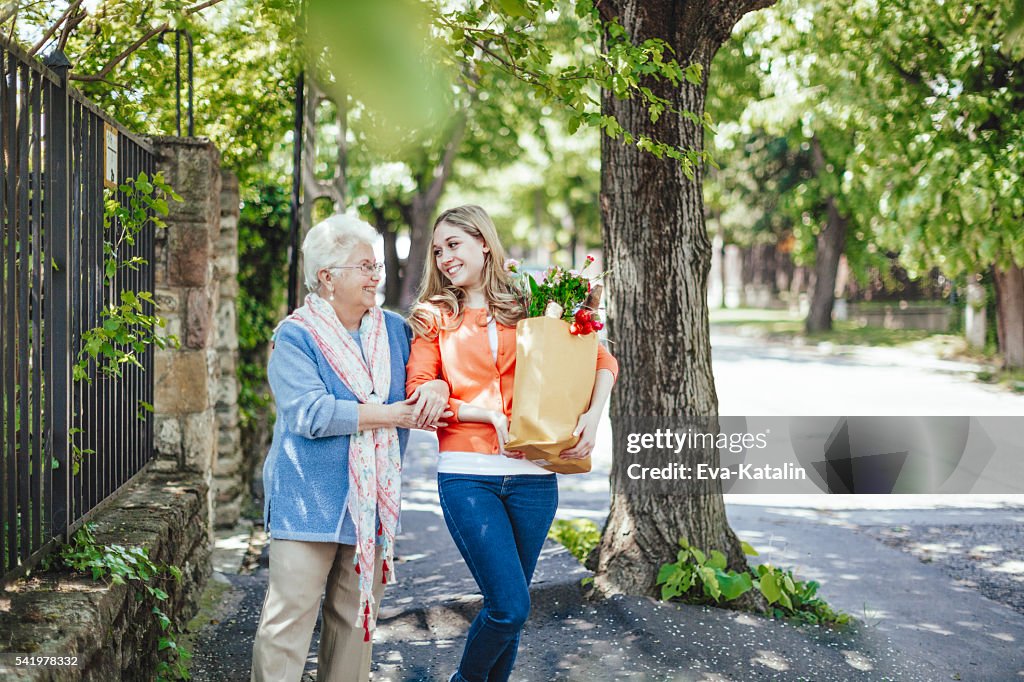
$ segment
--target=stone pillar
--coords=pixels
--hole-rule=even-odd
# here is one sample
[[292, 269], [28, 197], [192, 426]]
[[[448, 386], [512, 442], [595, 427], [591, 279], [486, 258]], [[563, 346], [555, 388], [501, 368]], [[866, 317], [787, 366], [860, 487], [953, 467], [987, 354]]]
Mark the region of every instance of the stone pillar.
[[216, 388], [217, 439], [215, 464], [213, 470], [213, 484], [215, 503], [214, 515], [216, 527], [232, 527], [238, 522], [243, 501], [242, 464], [238, 404], [239, 383], [237, 378], [238, 344], [236, 313], [238, 258], [239, 190], [237, 177], [226, 171], [222, 171], [220, 202], [220, 228], [214, 254], [214, 274], [219, 285], [220, 296], [216, 312], [215, 339], [214, 345], [219, 359], [219, 377]]
[[742, 269], [743, 254], [739, 246], [732, 244], [725, 246], [723, 268], [724, 266], [724, 284], [725, 288], [724, 303], [725, 308], [739, 308], [743, 303], [742, 296], [743, 292]]
[[[157, 168], [184, 201], [171, 203], [166, 229], [157, 231], [155, 265], [157, 314], [167, 320], [166, 332], [179, 338], [180, 346], [155, 351], [155, 444], [157, 459], [153, 466], [160, 471], [194, 472], [202, 475], [212, 499], [212, 472], [216, 457], [218, 440], [216, 404], [220, 387], [220, 362], [216, 345], [216, 317], [219, 307], [219, 280], [215, 273], [214, 258], [220, 238], [221, 200], [220, 153], [208, 140], [193, 138], [159, 137], [150, 139], [157, 155]], [[208, 498], [209, 528], [212, 537], [214, 503]]]
[[965, 334], [968, 345], [972, 348], [981, 349], [985, 347], [987, 332], [986, 310], [987, 298], [984, 286], [978, 283], [976, 277], [968, 277], [966, 297], [967, 301], [965, 312]]
[[841, 254], [837, 270], [837, 274], [834, 292], [833, 319], [839, 321], [846, 321], [849, 317], [848, 306], [846, 297], [847, 295], [848, 283], [851, 278], [851, 273], [846, 254]]
[[720, 233], [716, 233], [712, 239], [712, 255], [711, 266], [708, 279], [707, 296], [707, 303], [709, 308], [722, 308], [724, 304], [723, 267], [723, 259], [722, 255], [724, 243]]

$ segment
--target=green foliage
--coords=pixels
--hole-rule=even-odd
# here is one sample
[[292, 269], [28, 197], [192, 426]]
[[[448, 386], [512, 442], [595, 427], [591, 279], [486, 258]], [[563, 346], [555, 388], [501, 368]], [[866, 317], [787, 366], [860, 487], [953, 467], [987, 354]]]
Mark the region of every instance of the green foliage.
[[712, 147], [720, 168], [709, 170], [705, 191], [709, 229], [716, 229], [728, 242], [742, 245], [775, 244], [799, 265], [814, 265], [819, 233], [828, 220], [830, 205], [848, 222], [843, 250], [853, 275], [863, 283], [876, 271], [887, 272], [890, 264], [873, 239], [870, 216], [856, 211], [854, 205], [865, 198], [861, 175], [850, 167], [860, 123], [854, 111], [836, 100], [841, 94], [831, 88], [830, 76], [847, 65], [835, 62], [830, 53], [811, 52], [804, 30], [818, 8], [782, 2], [783, 6], [748, 15], [716, 56], [712, 66], [718, 80], [708, 93], [707, 110], [718, 124]]
[[777, 618], [789, 618], [811, 624], [827, 624], [844, 625], [850, 622], [849, 614], [833, 610], [824, 600], [816, 595], [820, 585], [815, 581], [803, 581], [795, 579], [792, 570], [784, 571], [769, 564], [761, 564], [756, 567], [757, 577], [754, 582], [758, 589], [765, 597], [772, 609], [772, 615]]
[[[712, 550], [710, 554], [690, 545], [685, 538], [681, 538], [677, 561], [661, 565], [656, 583], [662, 586], [662, 600], [680, 599], [688, 603], [704, 603], [734, 600], [753, 589], [760, 591], [771, 608], [771, 616], [778, 618], [787, 618], [811, 624], [828, 624], [843, 625], [849, 622], [850, 615], [835, 611], [816, 594], [820, 584], [814, 581], [802, 581], [795, 579], [791, 570], [784, 571], [768, 564], [759, 564], [754, 571], [746, 570], [739, 572], [727, 568], [727, 559], [719, 550]], [[744, 553], [751, 556], [759, 554], [747, 542], [740, 542]]]
[[727, 601], [735, 599], [751, 589], [753, 585], [750, 575], [745, 572], [741, 573], [728, 569], [726, 557], [719, 550], [714, 550], [708, 555], [698, 548], [691, 547], [685, 538], [681, 538], [679, 542], [680, 548], [676, 562], [664, 564], [659, 571], [656, 584], [662, 585], [662, 599], [666, 601], [687, 594], [696, 588], [705, 597], [717, 602], [724, 597]]
[[588, 519], [579, 518], [570, 520], [556, 519], [549, 530], [548, 538], [560, 543], [578, 560], [582, 563], [600, 541], [600, 531], [595, 523]]
[[[551, 236], [548, 248], [554, 254], [580, 242], [595, 246], [599, 239], [597, 133], [606, 134], [661, 156], [679, 158], [689, 174], [701, 155], [658, 142], [643, 131], [629, 131], [600, 111], [601, 89], [643, 102], [653, 122], [671, 113], [705, 126], [709, 123], [688, 112], [676, 112], [658, 91], [702, 81], [700, 65], [679, 64], [667, 45], [660, 40], [632, 41], [617, 23], [603, 24], [593, 2], [543, 0], [439, 2], [409, 2], [415, 11], [399, 17], [406, 5], [351, 7], [322, 2], [307, 6], [314, 35], [321, 26], [367, 27], [339, 43], [336, 31], [328, 36], [331, 50], [316, 54], [310, 68], [324, 84], [350, 86], [339, 102], [345, 113], [343, 127], [322, 126], [317, 143], [317, 170], [328, 177], [343, 166], [347, 195], [365, 218], [393, 235], [405, 232], [413, 206], [435, 207], [447, 178], [473, 189], [480, 177], [490, 178], [510, 164], [529, 164], [504, 178], [484, 200], [519, 219], [515, 229], [519, 240], [543, 227]], [[195, 39], [195, 132], [210, 138], [222, 152], [223, 165], [238, 174], [244, 201], [256, 200], [259, 184], [285, 185], [290, 169], [291, 123], [295, 78], [303, 63], [297, 0], [229, 0], [189, 15], [186, 3], [136, 0], [93, 7], [70, 32], [65, 49], [73, 64], [72, 77], [89, 77], [100, 72], [139, 38], [143, 27], [166, 21], [173, 28], [187, 28]], [[101, 80], [74, 80], [92, 100], [139, 133], [174, 134], [174, 35], [145, 40]], [[19, 13], [15, 32], [28, 45], [57, 20], [70, 2], [35, 5]], [[440, 125], [423, 125], [388, 151], [369, 143], [388, 127], [398, 101], [397, 117], [442, 114]], [[344, 23], [319, 21], [320, 13], [354, 12], [368, 20]], [[379, 71], [417, 85], [379, 90]], [[328, 153], [339, 134], [348, 140], [341, 160]], [[356, 57], [329, 72], [322, 69], [347, 51]], [[584, 144], [565, 144], [566, 134], [582, 128]], [[359, 48], [382, 42], [388, 45], [384, 51]], [[443, 163], [450, 145], [455, 152], [454, 163]], [[446, 82], [442, 98], [436, 96], [438, 79]], [[409, 106], [410, 97], [428, 104]], [[428, 58], [413, 59], [422, 49]], [[402, 275], [392, 269], [392, 283]]]
[[238, 329], [239, 351], [239, 414], [242, 425], [248, 425], [252, 419], [269, 418], [265, 408], [273, 402], [266, 383], [266, 353], [273, 331], [284, 312], [290, 211], [289, 196], [282, 187], [274, 185], [258, 185], [254, 199], [244, 202], [239, 218]]
[[[1018, 228], [1024, 211], [1024, 192], [1017, 180], [1024, 168], [1024, 94], [1009, 85], [1020, 66], [1020, 13], [1002, 2], [987, 1], [966, 5], [945, 2], [926, 12], [909, 0], [880, 3], [858, 0], [840, 5], [783, 0], [774, 7], [748, 16], [716, 57], [714, 71], [729, 76], [709, 92], [708, 108], [720, 123], [715, 155], [729, 172], [713, 180], [710, 207], [723, 213], [722, 224], [744, 230], [750, 213], [758, 221], [759, 206], [791, 222], [797, 262], [812, 263], [816, 235], [824, 221], [823, 200], [830, 197], [848, 222], [846, 253], [855, 275], [861, 280], [892, 251], [913, 280], [937, 266], [948, 277], [985, 272], [989, 266], [1024, 262], [1024, 232]], [[795, 183], [766, 184], [757, 180], [765, 166], [745, 147], [751, 135], [783, 137], [792, 151], [821, 151], [820, 163]], [[756, 197], [751, 212], [740, 209], [744, 186]]]
[[306, 31], [303, 40], [308, 63], [317, 65], [323, 75], [318, 79], [340, 104], [350, 97], [362, 104], [374, 120], [365, 130], [364, 142], [378, 153], [401, 153], [404, 148], [415, 149], [418, 142], [433, 135], [450, 115], [450, 84], [453, 79], [453, 66], [440, 51], [441, 46], [431, 39], [431, 4], [416, 0], [393, 0], [389, 2], [336, 2], [332, 0], [308, 0], [304, 6]]
[[87, 522], [72, 538], [71, 542], [63, 546], [59, 552], [44, 559], [44, 568], [63, 566], [72, 570], [89, 574], [94, 581], [108, 581], [113, 585], [128, 584], [135, 588], [135, 599], [140, 602], [148, 596], [155, 602], [151, 612], [157, 620], [161, 632], [158, 643], [161, 659], [155, 672], [157, 681], [191, 679], [186, 662], [192, 657], [189, 651], [178, 646], [176, 639], [177, 635], [170, 619], [159, 605], [168, 599], [169, 595], [160, 585], [167, 585], [170, 580], [180, 584], [182, 576], [179, 568], [154, 562], [149, 556], [147, 548], [118, 545], [98, 544], [94, 535], [96, 525]]
[[[123, 197], [123, 203], [109, 190], [105, 190], [104, 215], [104, 294], [106, 301], [100, 315], [100, 324], [82, 332], [80, 350], [71, 368], [73, 381], [92, 383], [93, 377], [89, 370], [94, 366], [99, 375], [111, 379], [120, 379], [123, 375], [123, 366], [129, 364], [144, 369], [139, 359], [150, 345], [162, 348], [179, 344], [175, 336], [162, 336], [158, 330], [166, 325], [161, 318], [147, 311], [155, 306], [152, 292], [120, 288], [120, 271], [135, 270], [149, 263], [143, 257], [127, 255], [128, 250], [133, 247], [142, 231], [151, 225], [156, 230], [166, 226], [161, 218], [169, 213], [168, 200], [182, 201], [159, 172], [151, 178], [144, 171], [136, 178], [130, 178], [117, 189]], [[83, 429], [75, 427], [68, 430], [72, 459], [72, 474], [78, 475], [83, 457], [96, 453], [93, 449], [81, 447]], [[154, 409], [150, 403], [139, 399], [137, 417], [142, 420]]]
[[[517, 0], [515, 11], [509, 11], [508, 3], [471, 2], [461, 7], [436, 9], [435, 22], [454, 55], [482, 72], [497, 70], [511, 75], [528, 85], [539, 102], [564, 108], [568, 113], [568, 131], [573, 134], [583, 125], [599, 130], [609, 137], [633, 145], [658, 157], [677, 159], [687, 177], [693, 178], [695, 167], [709, 159], [706, 153], [669, 144], [652, 136], [645, 130], [627, 130], [614, 117], [601, 112], [600, 92], [604, 91], [619, 99], [632, 99], [644, 106], [652, 124], [668, 113], [709, 129], [711, 119], [674, 107], [671, 101], [654, 91], [701, 83], [704, 75], [699, 64], [680, 65], [668, 44], [659, 39], [633, 40], [616, 20], [602, 21], [595, 3], [588, 0], [560, 3], [553, 0]], [[581, 48], [566, 59], [557, 58], [544, 40], [548, 14], [557, 13], [559, 17], [574, 18]]]
[[150, 224], [159, 229], [166, 226], [160, 217], [169, 214], [168, 200], [182, 201], [159, 172], [152, 178], [142, 171], [137, 178], [128, 180], [118, 188], [125, 202], [118, 201], [111, 190], [105, 190], [104, 235], [103, 249], [104, 253], [105, 295], [110, 297], [101, 313], [101, 324], [82, 333], [81, 348], [72, 370], [73, 380], [92, 382], [88, 369], [91, 363], [96, 363], [97, 370], [104, 376], [121, 378], [123, 365], [130, 364], [143, 369], [139, 357], [150, 344], [162, 348], [176, 343], [176, 338], [160, 336], [156, 331], [165, 324], [158, 316], [148, 314], [145, 309], [155, 306], [152, 292], [117, 288], [119, 273], [124, 270], [135, 270], [149, 262], [139, 256], [127, 256], [126, 251], [135, 245], [139, 234]]
[[858, 142], [857, 169], [864, 175], [865, 199], [862, 209], [872, 214], [875, 233], [881, 245], [900, 251], [900, 258], [912, 276], [937, 266], [949, 277], [985, 271], [990, 265], [1024, 264], [1024, 230], [1019, 229], [1024, 210], [1024, 190], [1018, 180], [1024, 168], [1024, 93], [1009, 85], [1022, 65], [1003, 38], [1011, 31], [1006, 3], [945, 4], [925, 13], [907, 0], [895, 0], [872, 12], [865, 2], [850, 3], [821, 21], [817, 39], [842, 48], [836, 58], [842, 60], [857, 52], [864, 67], [843, 77], [842, 96], [864, 121]]

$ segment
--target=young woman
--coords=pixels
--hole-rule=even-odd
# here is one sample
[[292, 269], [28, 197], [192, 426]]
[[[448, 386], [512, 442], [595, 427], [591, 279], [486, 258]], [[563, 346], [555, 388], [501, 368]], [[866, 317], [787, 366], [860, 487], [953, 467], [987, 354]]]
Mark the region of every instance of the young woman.
[[[407, 371], [407, 394], [419, 391], [418, 422], [426, 425], [437, 420], [447, 407], [453, 413], [437, 431], [440, 449], [438, 487], [444, 517], [453, 538], [484, 596], [484, 606], [470, 627], [460, 665], [450, 679], [456, 682], [498, 682], [508, 679], [514, 664], [521, 629], [530, 609], [529, 584], [557, 506], [558, 494], [555, 475], [514, 452], [506, 451], [516, 357], [515, 324], [525, 316], [524, 305], [504, 272], [505, 255], [491, 218], [479, 206], [463, 206], [443, 212], [433, 226], [433, 257], [428, 259], [420, 294], [409, 321], [414, 335]], [[560, 455], [566, 458], [584, 458], [593, 450], [600, 415], [616, 378], [618, 363], [603, 347], [599, 347], [597, 377], [588, 411], [580, 416], [576, 429], [580, 442]]]

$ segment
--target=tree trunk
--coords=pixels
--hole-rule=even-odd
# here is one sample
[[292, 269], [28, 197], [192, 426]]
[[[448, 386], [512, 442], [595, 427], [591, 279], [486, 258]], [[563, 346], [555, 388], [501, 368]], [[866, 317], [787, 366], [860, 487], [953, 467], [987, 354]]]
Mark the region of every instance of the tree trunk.
[[1008, 268], [993, 267], [996, 300], [996, 310], [998, 341], [999, 347], [1004, 359], [1004, 368], [1011, 369], [1024, 368], [1024, 270], [1012, 261]]
[[772, 306], [776, 294], [775, 283], [775, 274], [776, 264], [774, 244], [757, 243], [750, 248], [749, 259], [750, 265], [749, 284], [745, 287], [747, 306], [758, 308], [768, 308]]
[[404, 276], [402, 264], [397, 251], [397, 230], [395, 226], [389, 224], [386, 230], [382, 233], [385, 269], [390, 275], [386, 278], [385, 287], [385, 304], [388, 308], [395, 309], [401, 307], [401, 286]]
[[[721, 549], [733, 569], [747, 567], [737, 539], [728, 524], [720, 484], [704, 495], [678, 495], [668, 498], [640, 485], [625, 485], [620, 455], [626, 452], [627, 430], [643, 415], [670, 420], [684, 416], [717, 417], [718, 404], [712, 372], [706, 293], [712, 251], [704, 220], [702, 188], [703, 168], [696, 168], [694, 180], [687, 178], [678, 162], [655, 157], [619, 140], [602, 138], [601, 210], [606, 261], [615, 272], [609, 280], [609, 335], [622, 369], [611, 402], [614, 453], [610, 514], [595, 558], [595, 593], [599, 596], [617, 593], [656, 595], [656, 574], [663, 563], [674, 561], [680, 537], [705, 550]], [[606, 19], [616, 15], [634, 42], [657, 37], [671, 45], [680, 64], [701, 63], [706, 77], [703, 85], [644, 83], [674, 106], [703, 116], [708, 72], [714, 54], [743, 13], [771, 2], [728, 2], [713, 4], [693, 1], [631, 0], [599, 4]], [[614, 99], [605, 92], [601, 107], [630, 132], [649, 134], [663, 141], [696, 150], [703, 150], [703, 129], [680, 117], [666, 114], [653, 125], [642, 103]], [[677, 461], [693, 465], [702, 461], [718, 467], [719, 451], [711, 448], [684, 453]]]
[[789, 253], [783, 251], [777, 250], [775, 256], [774, 290], [778, 295], [789, 291], [794, 275], [794, 265]]
[[570, 207], [565, 213], [561, 219], [562, 230], [569, 235], [570, 264], [572, 269], [578, 268], [577, 261], [577, 253], [579, 249], [579, 228], [576, 219]]
[[385, 298], [384, 305], [390, 309], [396, 309], [400, 307], [401, 284], [403, 280], [402, 265], [397, 252], [397, 226], [387, 218], [385, 211], [378, 206], [372, 206], [371, 209], [375, 226], [383, 240], [383, 255], [386, 275], [384, 289]]
[[753, 281], [753, 249], [749, 246], [745, 246], [741, 248], [741, 307], [756, 307], [752, 299]]
[[[806, 332], [811, 333], [831, 330], [836, 280], [839, 262], [845, 246], [847, 220], [840, 214], [834, 197], [829, 196], [826, 201], [827, 217], [826, 224], [817, 237], [815, 268], [815, 279], [811, 297], [809, 312], [805, 322]], [[815, 136], [812, 140], [812, 163], [818, 175], [827, 172], [825, 158], [819, 141]]]
[[403, 272], [400, 301], [401, 307], [408, 310], [417, 296], [422, 279], [423, 267], [429, 252], [432, 237], [431, 228], [431, 221], [436, 206], [436, 202], [432, 205], [427, 205], [422, 194], [415, 195], [412, 202], [402, 207], [402, 214], [409, 227], [410, 247]]
[[728, 280], [726, 270], [726, 247], [725, 232], [724, 228], [720, 228], [719, 233], [721, 242], [719, 254], [720, 260], [720, 277], [721, 297], [720, 306], [724, 311], [727, 307], [727, 301], [726, 296]]

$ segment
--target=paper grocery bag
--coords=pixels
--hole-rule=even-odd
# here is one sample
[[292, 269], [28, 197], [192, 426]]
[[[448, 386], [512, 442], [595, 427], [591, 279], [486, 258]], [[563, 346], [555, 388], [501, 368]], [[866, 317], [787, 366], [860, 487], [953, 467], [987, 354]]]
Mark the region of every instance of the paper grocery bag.
[[518, 321], [516, 333], [516, 361], [510, 430], [511, 439], [505, 449], [522, 451], [529, 460], [551, 471], [559, 473], [585, 473], [591, 470], [591, 459], [569, 460], [560, 458], [558, 453], [575, 445], [579, 438], [572, 435], [580, 415], [588, 409], [595, 381], [598, 340], [596, 333], [576, 336], [569, 334], [569, 322], [549, 317], [535, 317]]

